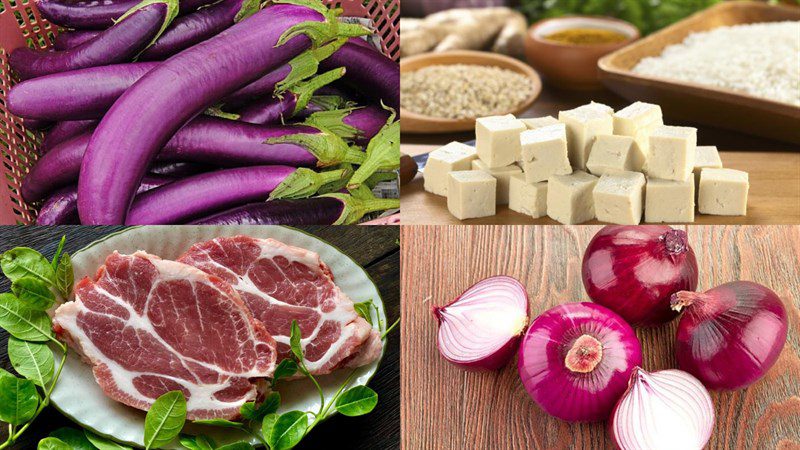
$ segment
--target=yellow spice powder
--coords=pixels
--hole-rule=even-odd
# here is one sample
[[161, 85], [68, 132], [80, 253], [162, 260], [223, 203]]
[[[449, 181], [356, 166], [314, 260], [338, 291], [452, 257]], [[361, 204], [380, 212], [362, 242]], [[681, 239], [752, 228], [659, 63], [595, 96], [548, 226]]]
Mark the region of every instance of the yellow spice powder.
[[545, 39], [565, 44], [584, 45], [594, 45], [621, 42], [627, 39], [626, 35], [613, 30], [594, 28], [574, 28], [564, 30], [545, 36]]

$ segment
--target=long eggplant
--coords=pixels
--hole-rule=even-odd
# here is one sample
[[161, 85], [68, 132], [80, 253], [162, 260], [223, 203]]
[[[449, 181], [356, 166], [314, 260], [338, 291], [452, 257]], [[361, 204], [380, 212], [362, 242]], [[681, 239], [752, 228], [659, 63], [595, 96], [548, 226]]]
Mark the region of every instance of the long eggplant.
[[[36, 0], [37, 8], [41, 15], [50, 22], [59, 26], [69, 28], [93, 30], [102, 30], [110, 27], [129, 10], [139, 4], [140, 0], [81, 0], [77, 1], [71, 0]], [[219, 0], [181, 0], [179, 6], [181, 15], [205, 5], [213, 3]]]
[[65, 121], [56, 123], [46, 134], [39, 149], [39, 154], [41, 155], [46, 153], [55, 146], [78, 135], [83, 134], [93, 129], [97, 125], [97, 121], [93, 120], [79, 120], [77, 121]]
[[348, 70], [345, 79], [348, 83], [358, 88], [359, 91], [371, 97], [376, 104], [384, 103], [396, 110], [399, 109], [400, 83], [399, 64], [371, 48], [359, 43], [348, 42], [320, 64], [320, 70], [326, 71], [339, 67], [344, 67]]
[[53, 48], [58, 51], [66, 50], [77, 46], [92, 39], [102, 32], [99, 30], [63, 30], [55, 38], [54, 44]]

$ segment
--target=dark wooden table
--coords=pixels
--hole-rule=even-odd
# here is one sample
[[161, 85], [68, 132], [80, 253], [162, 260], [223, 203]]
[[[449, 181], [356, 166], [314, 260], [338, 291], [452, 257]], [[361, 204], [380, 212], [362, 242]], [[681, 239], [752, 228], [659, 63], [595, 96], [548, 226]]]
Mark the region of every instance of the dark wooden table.
[[[402, 358], [401, 369], [403, 449], [471, 449], [614, 449], [604, 423], [572, 424], [548, 416], [530, 398], [520, 382], [515, 359], [502, 370], [487, 372], [467, 372], [443, 360], [436, 348], [437, 323], [430, 313], [431, 305], [445, 305], [478, 280], [500, 273], [516, 277], [528, 288], [531, 319], [559, 303], [588, 301], [579, 273], [584, 249], [599, 226], [403, 226], [401, 287], [402, 297]], [[711, 393], [717, 418], [708, 449], [800, 449], [800, 295], [800, 226], [691, 226], [686, 228], [700, 268], [699, 291], [733, 280], [751, 280], [773, 288], [783, 300], [789, 317], [789, 336], [780, 358], [763, 379], [744, 390]], [[676, 367], [673, 348], [677, 320], [663, 326], [636, 331], [643, 346], [643, 369], [652, 371]]]
[[[399, 409], [400, 405], [399, 374], [399, 332], [395, 331], [389, 338], [386, 353], [379, 369], [369, 385], [379, 394], [379, 404], [373, 412], [365, 416], [353, 418], [337, 415], [319, 425], [301, 444], [298, 449], [338, 448], [359, 449], [397, 449], [400, 445]], [[399, 293], [399, 227], [369, 227], [343, 226], [338, 227], [303, 227], [305, 231], [318, 236], [349, 255], [359, 264], [365, 268], [380, 290], [390, 324], [400, 316]], [[67, 235], [66, 251], [72, 252], [85, 246], [100, 237], [119, 230], [124, 227], [0, 227], [0, 252], [19, 246], [32, 247], [50, 258], [54, 253], [61, 235]], [[76, 425], [52, 408], [48, 407], [12, 449], [34, 449], [38, 441], [57, 428]], [[6, 351], [7, 333], [0, 329], [0, 367], [11, 370]], [[8, 280], [0, 274], [0, 292], [7, 292], [9, 288]], [[0, 432], [0, 443], [5, 440], [7, 431], [3, 428]]]

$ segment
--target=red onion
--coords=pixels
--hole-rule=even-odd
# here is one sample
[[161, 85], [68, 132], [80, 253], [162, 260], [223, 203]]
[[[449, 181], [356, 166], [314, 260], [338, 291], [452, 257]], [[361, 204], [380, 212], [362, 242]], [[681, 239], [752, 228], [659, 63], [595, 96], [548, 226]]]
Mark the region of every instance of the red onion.
[[703, 448], [711, 436], [715, 420], [714, 407], [708, 392], [699, 380], [687, 373], [679, 370], [666, 370], [649, 373], [638, 367], [632, 373], [628, 388], [618, 402], [611, 417], [610, 430], [613, 439], [620, 450], [675, 450], [699, 450]]
[[506, 365], [514, 353], [520, 336], [527, 324], [528, 297], [525, 288], [516, 279], [506, 276], [494, 276], [481, 281], [468, 289], [446, 307], [433, 307], [433, 313], [439, 322], [438, 347], [442, 356], [451, 363], [473, 370], [494, 370]]
[[625, 390], [630, 375], [634, 368], [642, 363], [641, 346], [632, 328], [619, 316], [607, 308], [593, 303], [586, 302], [560, 305], [545, 312], [532, 323], [523, 339], [519, 354], [518, 368], [523, 385], [536, 403], [549, 414], [567, 421], [599, 421], [608, 417], [616, 401]]
[[673, 229], [667, 226], [649, 226], [606, 226], [597, 233], [589, 244], [583, 258], [582, 277], [586, 291], [593, 301], [607, 307], [617, 313], [634, 326], [645, 326], [665, 323], [675, 318], [678, 314], [670, 308], [670, 295], [681, 290], [696, 290], [698, 278], [696, 258], [684, 231]]
[[787, 314], [781, 299], [771, 290], [759, 284], [747, 281], [737, 281], [724, 284], [703, 293], [691, 292], [679, 292], [672, 295], [672, 306], [676, 311], [685, 310], [679, 322], [676, 338], [676, 355], [679, 367], [697, 377], [710, 389], [738, 389], [748, 386], [761, 378], [775, 363], [787, 339]]

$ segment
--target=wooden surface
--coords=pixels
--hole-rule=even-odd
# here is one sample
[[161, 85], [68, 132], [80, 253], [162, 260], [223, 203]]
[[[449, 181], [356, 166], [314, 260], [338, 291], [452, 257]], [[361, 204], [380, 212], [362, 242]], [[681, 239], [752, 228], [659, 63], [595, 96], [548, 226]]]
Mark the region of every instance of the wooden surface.
[[[519, 379], [515, 360], [499, 372], [466, 372], [441, 358], [436, 347], [437, 324], [430, 312], [431, 306], [446, 304], [474, 283], [489, 276], [503, 274], [518, 278], [528, 289], [532, 318], [556, 304], [587, 300], [579, 273], [583, 251], [598, 227], [522, 227], [404, 226], [401, 232], [402, 246], [401, 292], [402, 298], [401, 372], [403, 449], [613, 449], [604, 423], [570, 424], [548, 416], [530, 399]], [[780, 357], [765, 378], [745, 390], [712, 394], [717, 418], [709, 449], [800, 449], [800, 272], [800, 227], [718, 227], [692, 226], [687, 229], [700, 266], [699, 289], [705, 290], [719, 284], [738, 279], [751, 280], [772, 287], [786, 303], [789, 320], [789, 338]], [[675, 367], [673, 344], [677, 321], [660, 327], [636, 331], [643, 346], [643, 367], [649, 371]]]
[[[320, 424], [296, 449], [318, 449], [323, 447], [357, 449], [399, 449], [400, 434], [399, 421], [399, 357], [399, 334], [396, 330], [389, 338], [386, 353], [378, 371], [369, 384], [379, 395], [379, 403], [373, 412], [365, 416], [352, 418], [337, 415]], [[321, 238], [340, 249], [365, 268], [380, 290], [390, 324], [399, 317], [399, 267], [400, 261], [398, 243], [399, 227], [348, 227], [306, 227], [302, 229]], [[67, 234], [66, 251], [71, 252], [83, 247], [100, 237], [124, 227], [0, 227], [0, 252], [19, 246], [29, 246], [51, 258], [61, 236]], [[52, 408], [47, 408], [12, 449], [34, 449], [38, 441], [55, 429], [65, 426], [78, 427]], [[6, 351], [7, 335], [0, 329], [0, 367], [11, 370]], [[8, 280], [1, 276], [0, 292], [6, 292], [9, 288]], [[5, 427], [0, 427], [0, 442], [6, 441]]]
[[[696, 215], [695, 224], [800, 224], [800, 146], [758, 138], [674, 119], [667, 115], [664, 120], [671, 125], [684, 125], [698, 127], [698, 145], [716, 145], [720, 151], [724, 166], [747, 171], [750, 176], [750, 189], [748, 205], [748, 215], [741, 217]], [[402, 188], [402, 202], [401, 219], [403, 224], [556, 224], [547, 217], [536, 219], [508, 210], [507, 206], [498, 206], [498, 215], [490, 217], [460, 221], [452, 216], [447, 209], [445, 198], [428, 193], [423, 190], [422, 175], [418, 174], [414, 180]], [[522, 117], [558, 116], [558, 111], [575, 108], [592, 100], [606, 104], [616, 109], [626, 106], [629, 102], [607, 90], [591, 91], [571, 91], [558, 89], [546, 84], [542, 94], [533, 107], [524, 113]], [[454, 134], [422, 135], [403, 134], [401, 138], [401, 151], [412, 156], [431, 151], [453, 140], [463, 142], [474, 140], [474, 131]]]

